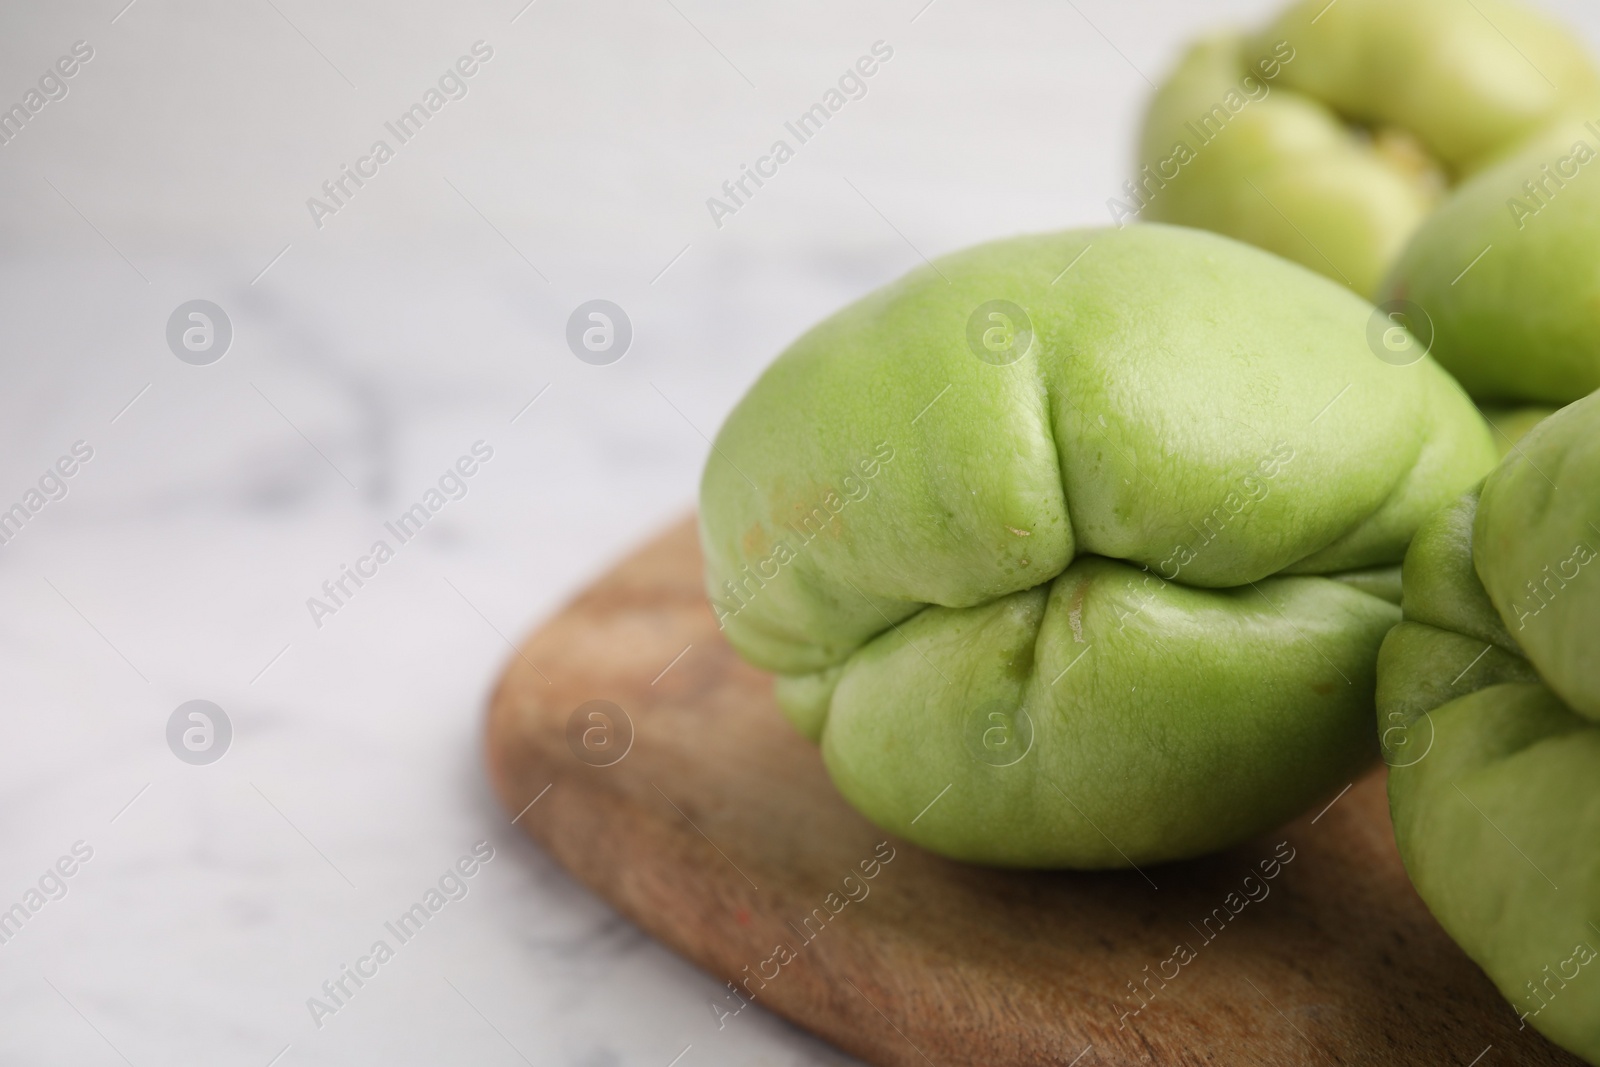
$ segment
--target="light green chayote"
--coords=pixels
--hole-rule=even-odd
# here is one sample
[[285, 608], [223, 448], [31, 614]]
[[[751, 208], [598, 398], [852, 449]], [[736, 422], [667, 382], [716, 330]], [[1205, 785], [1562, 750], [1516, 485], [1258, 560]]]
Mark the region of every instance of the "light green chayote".
[[1413, 231], [1433, 209], [1445, 187], [1502, 156], [1600, 83], [1584, 52], [1568, 31], [1515, 0], [1306, 0], [1293, 5], [1260, 33], [1215, 36], [1194, 44], [1151, 102], [1141, 140], [1139, 177], [1117, 211], [1142, 209], [1142, 218], [1207, 228], [1254, 243], [1371, 295]]
[[1480, 964], [1528, 1023], [1591, 1062], [1600, 1063], [1600, 777], [1600, 400], [1600, 393], [1564, 409], [1533, 430], [1483, 484], [1424, 525], [1404, 562], [1404, 621], [1386, 638], [1379, 661], [1379, 726], [1391, 769], [1389, 792], [1399, 850], [1420, 894], [1451, 936]]
[[1343, 781], [1375, 748], [1371, 723], [1376, 648], [1396, 619], [1394, 569], [1421, 520], [1485, 474], [1496, 458], [1485, 427], [1455, 384], [1429, 360], [1399, 368], [1375, 358], [1365, 341], [1371, 307], [1317, 275], [1225, 237], [1159, 225], [1000, 240], [943, 258], [843, 310], [805, 334], [767, 370], [722, 426], [702, 481], [700, 518], [710, 597], [730, 643], [748, 660], [777, 674], [780, 705], [821, 748], [840, 791], [878, 825], [944, 854], [987, 863], [1035, 866], [1120, 866], [1204, 853], [1279, 823]]
[[1600, 389], [1600, 106], [1598, 102], [1556, 123], [1511, 156], [1466, 182], [1444, 202], [1415, 235], [1383, 285], [1383, 298], [1411, 300], [1426, 312], [1435, 330], [1431, 353], [1476, 397], [1488, 401], [1562, 405]]

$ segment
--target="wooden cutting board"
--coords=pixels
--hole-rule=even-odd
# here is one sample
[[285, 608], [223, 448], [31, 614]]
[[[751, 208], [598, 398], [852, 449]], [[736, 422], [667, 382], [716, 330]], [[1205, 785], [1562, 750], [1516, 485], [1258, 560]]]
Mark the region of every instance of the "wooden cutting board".
[[[1528, 1029], [1430, 917], [1404, 875], [1390, 832], [1381, 767], [1331, 802], [1275, 833], [1216, 856], [1135, 873], [1021, 873], [982, 869], [942, 859], [880, 832], [846, 804], [831, 786], [816, 749], [793, 730], [773, 704], [771, 678], [743, 663], [722, 639], [703, 595], [695, 525], [686, 520], [621, 563], [527, 640], [497, 686], [488, 715], [487, 766], [507, 813], [574, 875], [652, 935], [754, 1000], [872, 1064], [917, 1067], [933, 1065], [1412, 1064], [1446, 1067], [1579, 1064]], [[731, 992], [721, 1010], [740, 1006]]]

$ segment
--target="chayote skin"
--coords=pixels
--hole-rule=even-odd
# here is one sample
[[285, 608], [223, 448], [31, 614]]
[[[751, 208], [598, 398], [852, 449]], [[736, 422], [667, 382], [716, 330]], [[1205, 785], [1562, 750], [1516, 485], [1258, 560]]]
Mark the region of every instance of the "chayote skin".
[[1600, 106], [1600, 101], [1554, 124], [1518, 152], [1467, 181], [1421, 226], [1382, 287], [1385, 299], [1408, 299], [1425, 310], [1433, 325], [1432, 353], [1476, 399], [1488, 401], [1565, 405], [1600, 388]]
[[1600, 400], [1600, 393], [1564, 409], [1534, 429], [1482, 485], [1425, 524], [1404, 561], [1404, 621], [1387, 637], [1380, 656], [1378, 702], [1394, 824], [1402, 858], [1421, 895], [1446, 930], [1488, 974], [1526, 1022], [1591, 1062], [1600, 1063], [1600, 851], [1593, 846], [1600, 831]]
[[1515, 406], [1507, 407], [1484, 403], [1478, 409], [1493, 430], [1497, 446], [1502, 458], [1514, 451], [1522, 438], [1544, 419], [1553, 414], [1556, 409], [1544, 406]]
[[1139, 174], [1112, 214], [1140, 212], [1144, 219], [1202, 227], [1242, 239], [1306, 265], [1365, 294], [1374, 294], [1391, 263], [1449, 186], [1509, 151], [1600, 84], [1586, 56], [1571, 33], [1515, 0], [1308, 0], [1293, 5], [1259, 34], [1217, 36], [1194, 44], [1151, 103], [1141, 141]]
[[840, 792], [880, 826], [951, 857], [1001, 865], [1113, 867], [1198, 855], [1281, 823], [1341, 783], [1376, 750], [1371, 723], [1376, 651], [1398, 616], [1395, 568], [1421, 520], [1482, 477], [1496, 459], [1487, 429], [1454, 382], [1429, 360], [1397, 367], [1375, 358], [1364, 341], [1372, 309], [1352, 293], [1308, 271], [1221, 236], [1153, 225], [1002, 240], [948, 256], [851, 305], [805, 334], [766, 371], [721, 427], [701, 485], [701, 526], [709, 594], [728, 639], [746, 659], [779, 675], [777, 698], [798, 728], [816, 740]]

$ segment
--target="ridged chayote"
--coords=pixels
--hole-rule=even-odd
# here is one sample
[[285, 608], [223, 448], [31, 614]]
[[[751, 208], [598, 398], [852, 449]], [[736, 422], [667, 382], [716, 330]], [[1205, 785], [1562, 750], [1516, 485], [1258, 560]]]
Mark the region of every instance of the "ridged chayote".
[[701, 527], [708, 591], [728, 639], [748, 661], [778, 674], [778, 700], [799, 729], [815, 739], [841, 793], [878, 825], [948, 856], [999, 865], [1108, 867], [1192, 856], [1279, 824], [1340, 784], [1377, 750], [1372, 721], [1377, 647], [1399, 617], [1396, 567], [1422, 519], [1477, 482], [1496, 462], [1488, 431], [1456, 384], [1429, 360], [1397, 367], [1376, 359], [1364, 341], [1372, 308], [1340, 285], [1249, 246], [1202, 231], [1147, 225], [1000, 240], [942, 258], [846, 308], [807, 332], [770, 366], [721, 427], [701, 483]]
[[1193, 45], [1150, 105], [1141, 141], [1141, 172], [1119, 210], [1142, 210], [1142, 218], [1208, 228], [1256, 244], [1339, 280], [1362, 294], [1374, 294], [1390, 264], [1448, 186], [1502, 156], [1574, 102], [1594, 93], [1597, 77], [1574, 35], [1524, 4], [1509, 0], [1308, 0], [1293, 5], [1260, 33], [1216, 36]]
[[1483, 967], [1528, 1024], [1592, 1062], [1600, 1062], [1600, 832], [1600, 394], [1565, 408], [1533, 430], [1483, 484], [1424, 525], [1404, 562], [1404, 620], [1384, 641], [1379, 666], [1380, 730], [1389, 763], [1391, 808], [1401, 855], [1422, 897], [1451, 936]]

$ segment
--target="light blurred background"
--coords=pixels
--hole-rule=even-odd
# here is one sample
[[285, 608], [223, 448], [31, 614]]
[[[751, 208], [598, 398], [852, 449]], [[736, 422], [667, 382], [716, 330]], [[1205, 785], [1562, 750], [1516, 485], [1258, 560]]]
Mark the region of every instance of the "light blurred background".
[[[1276, 0], [915, 0], [757, 4], [715, 0], [364, 2], [149, 0], [39, 3], [0, 4], [0, 108], [17, 102], [81, 40], [94, 55], [0, 153], [0, 511], [16, 503], [79, 440], [94, 456], [0, 551], [0, 910], [16, 902], [78, 840], [94, 855], [0, 952], [0, 1064], [571, 1064], [576, 1065], [833, 1064], [848, 1060], [772, 1015], [744, 1013], [720, 1032], [710, 1008], [722, 985], [659, 947], [572, 880], [507, 823], [484, 784], [479, 751], [483, 704], [508, 647], [631, 546], [692, 507], [706, 439], [762, 367], [807, 325], [929, 258], [993, 236], [1108, 222], [1106, 203], [1128, 175], [1141, 107], [1185, 40], [1205, 27], [1260, 21]], [[484, 839], [497, 853], [453, 904], [320, 1029], [305, 1004], [458, 858]], [[495, 450], [469, 488], [319, 629], [305, 605], [478, 440]], [[894, 55], [816, 137], [718, 228], [705, 204], [880, 40]], [[219, 763], [189, 767], [168, 750], [164, 730], [175, 707], [196, 698], [224, 708], [235, 735]], [[586, 365], [564, 343], [568, 314], [594, 297], [625, 308], [635, 337], [619, 363]], [[193, 298], [219, 304], [235, 334], [220, 362], [189, 366], [165, 342], [168, 316]], [[384, 129], [480, 39], [494, 54], [410, 143]], [[305, 203], [382, 136], [397, 154], [319, 229]], [[1600, 44], [1600, 11], [1588, 0], [1544, 2]]]

